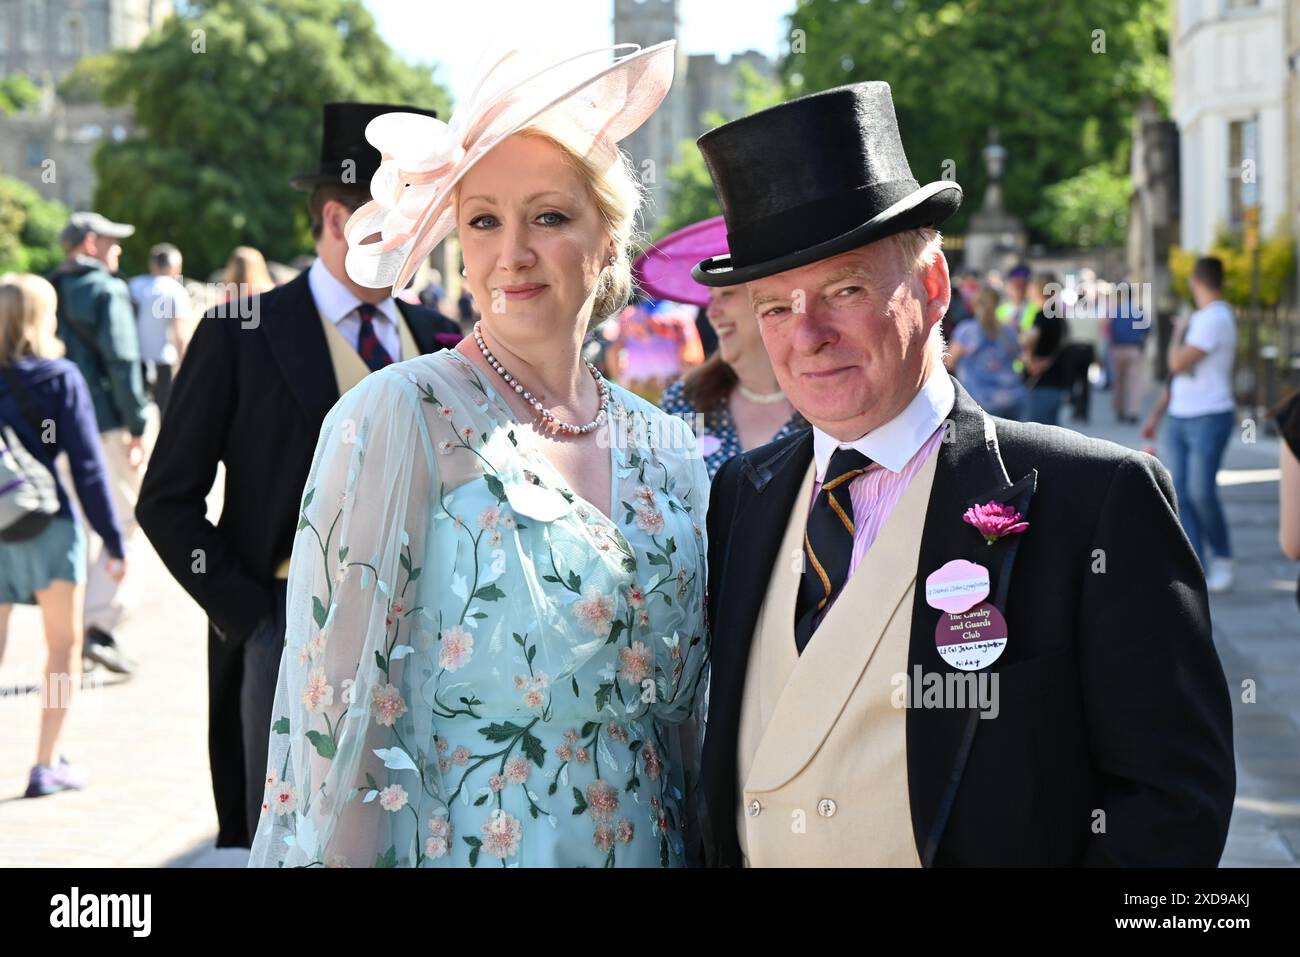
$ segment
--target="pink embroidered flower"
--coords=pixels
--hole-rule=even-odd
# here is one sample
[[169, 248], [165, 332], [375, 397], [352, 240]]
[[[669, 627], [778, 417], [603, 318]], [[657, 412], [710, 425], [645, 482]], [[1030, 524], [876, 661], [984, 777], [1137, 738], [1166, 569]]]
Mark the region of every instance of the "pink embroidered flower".
[[324, 667], [318, 667], [309, 672], [302, 694], [302, 701], [307, 710], [311, 713], [318, 713], [322, 707], [328, 707], [333, 704], [334, 688], [327, 683]]
[[545, 696], [543, 692], [536, 688], [532, 688], [524, 694], [523, 699], [525, 706], [531, 709], [540, 708], [544, 706], [545, 702]]
[[285, 783], [275, 789], [271, 797], [270, 804], [275, 813], [282, 816], [293, 813], [297, 806], [297, 799], [295, 791], [291, 784]]
[[451, 763], [449, 759], [445, 758], [441, 758], [438, 762], [438, 766], [441, 773], [445, 774], [449, 772], [451, 767]]
[[644, 590], [638, 585], [633, 585], [626, 588], [626, 596], [629, 606], [635, 609], [642, 609], [645, 605], [645, 597]]
[[604, 779], [598, 779], [589, 785], [586, 790], [586, 797], [590, 814], [596, 821], [610, 821], [619, 807], [619, 795], [616, 787]]
[[647, 507], [653, 507], [655, 500], [655, 491], [652, 487], [642, 484], [637, 487], [634, 494], [636, 498]]
[[516, 527], [516, 519], [511, 515], [506, 515], [502, 517], [501, 522], [502, 526], [513, 531]]
[[315, 633], [306, 643], [306, 649], [308, 654], [311, 659], [319, 658], [326, 648], [327, 640], [327, 633], [323, 630]]
[[650, 672], [653, 660], [651, 651], [645, 643], [638, 641], [632, 643], [631, 648], [622, 648], [619, 652], [621, 667], [618, 676], [624, 681], [631, 684], [639, 684]]
[[445, 754], [449, 748], [449, 744], [445, 738], [435, 736], [435, 742], [436, 748], [439, 754]]
[[518, 819], [501, 809], [495, 809], [481, 828], [483, 851], [502, 860], [517, 853], [522, 833], [522, 825]]
[[638, 507], [636, 511], [636, 524], [639, 529], [651, 535], [657, 535], [663, 532], [664, 526], [663, 516], [659, 511], [652, 508]]
[[533, 678], [533, 685], [538, 688], [544, 689], [548, 687], [550, 682], [549, 675], [543, 671], [538, 671]]
[[588, 749], [585, 747], [581, 747], [576, 750], [575, 755], [576, 761], [580, 764], [584, 764], [588, 762], [590, 758]]
[[564, 738], [571, 743], [576, 743], [579, 739], [579, 735], [577, 731], [573, 729], [568, 729], [563, 734]]
[[528, 778], [530, 771], [530, 760], [522, 755], [515, 755], [506, 760], [503, 773], [508, 783], [515, 784], [523, 784]]
[[466, 442], [471, 442], [477, 432], [471, 427], [467, 426], [460, 429], [460, 435], [464, 438]]
[[438, 442], [437, 448], [440, 454], [448, 454], [452, 452], [456, 446], [451, 442], [447, 440], [442, 440]]
[[614, 616], [614, 598], [593, 587], [589, 587], [582, 598], [574, 603], [573, 608], [574, 613], [583, 627], [595, 634], [607, 634]]
[[400, 811], [408, 802], [408, 794], [402, 786], [394, 784], [384, 788], [380, 791], [378, 800], [381, 808], [390, 812]]
[[636, 622], [638, 626], [642, 627], [649, 626], [650, 621], [649, 611], [644, 609], [638, 612]]
[[487, 537], [487, 542], [490, 547], [498, 547], [502, 542], [502, 536], [499, 531], [493, 530]]
[[990, 545], [1006, 535], [1022, 533], [1029, 527], [1028, 523], [1022, 520], [1020, 513], [1008, 505], [992, 501], [986, 504], [968, 508], [963, 515], [963, 521], [975, 527]]
[[426, 840], [424, 852], [426, 857], [430, 859], [437, 859], [446, 855], [448, 851], [448, 844], [446, 838], [434, 836], [430, 836]]
[[376, 723], [391, 728], [399, 718], [407, 712], [407, 707], [398, 689], [393, 684], [385, 684], [374, 689], [372, 693], [372, 706], [374, 710]]
[[450, 759], [455, 765], [465, 765], [468, 761], [471, 755], [467, 748], [463, 746], [458, 746], [452, 753]]
[[642, 757], [647, 777], [652, 781], [657, 781], [663, 769], [662, 759], [657, 749], [653, 746], [647, 745], [642, 749]]
[[688, 590], [687, 577], [684, 567], [678, 570], [677, 579], [678, 584], [677, 593], [679, 599], [685, 599]]
[[276, 787], [279, 781], [278, 772], [273, 769], [266, 775], [265, 786], [267, 789]]
[[619, 841], [626, 844], [632, 841], [634, 833], [634, 827], [631, 821], [626, 818], [620, 818], [617, 824], [616, 836]]
[[491, 506], [478, 515], [478, 523], [481, 529], [490, 529], [495, 528], [500, 518], [500, 513], [499, 508], [495, 506]]
[[449, 819], [441, 816], [430, 818], [429, 827], [429, 834], [435, 837], [450, 838], [450, 828]]
[[467, 665], [472, 657], [474, 639], [462, 626], [456, 625], [443, 632], [442, 639], [442, 645], [439, 656], [439, 666], [452, 673]]
[[606, 729], [607, 733], [611, 740], [617, 741], [623, 743], [627, 743], [628, 739], [628, 732], [625, 726], [615, 723], [610, 723]]
[[439, 408], [440, 415], [445, 419], [450, 420], [455, 414], [451, 408], [443, 406]]
[[615, 837], [614, 830], [610, 825], [601, 823], [595, 828], [593, 836], [593, 841], [596, 847], [603, 853], [608, 853], [613, 846]]
[[500, 774], [492, 774], [489, 779], [489, 786], [493, 792], [497, 792], [502, 791], [505, 787], [507, 782], [504, 776]]
[[573, 757], [573, 752], [571, 746], [567, 744], [558, 746], [555, 750], [555, 754], [561, 760], [567, 762]]

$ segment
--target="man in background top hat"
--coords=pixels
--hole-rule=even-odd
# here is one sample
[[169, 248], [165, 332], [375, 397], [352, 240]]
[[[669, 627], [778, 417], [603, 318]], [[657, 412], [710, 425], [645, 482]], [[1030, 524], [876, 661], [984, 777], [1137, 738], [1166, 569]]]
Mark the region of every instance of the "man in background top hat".
[[[343, 268], [348, 247], [343, 228], [354, 210], [370, 199], [369, 186], [381, 157], [364, 139], [365, 126], [379, 114], [397, 111], [435, 114], [407, 106], [333, 102], [325, 105], [320, 170], [290, 181], [306, 192], [317, 256], [308, 269], [281, 288], [214, 308], [200, 321], [177, 376], [135, 514], [169, 570], [209, 616], [209, 751], [219, 823], [217, 846], [249, 846], [261, 808], [273, 699], [285, 630], [285, 586], [302, 493], [324, 417], [343, 392], [380, 367], [440, 349], [460, 328], [437, 312], [390, 298], [390, 290], [357, 286]], [[207, 521], [205, 501], [220, 462], [225, 466], [224, 507], [216, 526]]]
[[[147, 452], [145, 445], [148, 418], [134, 309], [126, 283], [117, 276], [121, 249], [119, 242], [135, 232], [133, 225], [115, 222], [95, 212], [74, 212], [59, 237], [67, 258], [49, 278], [58, 293], [57, 334], [66, 346], [66, 355], [84, 374], [92, 397], [115, 511], [123, 528], [124, 559], [112, 559], [102, 542], [88, 566], [85, 598], [83, 659], [120, 674], [131, 674], [136, 665], [121, 649], [117, 638], [135, 605], [124, 579], [139, 529], [133, 514]], [[88, 539], [99, 538], [87, 526]]]
[[1224, 845], [1235, 787], [1229, 695], [1211, 635], [1204, 578], [1178, 520], [1170, 476], [1155, 458], [1055, 427], [992, 418], [944, 370], [939, 326], [952, 294], [937, 228], [960, 206], [961, 188], [948, 180], [918, 186], [905, 157], [888, 84], [869, 81], [797, 99], [714, 129], [698, 140], [722, 205], [730, 253], [696, 265], [695, 278], [711, 287], [745, 284], [778, 382], [813, 428], [732, 458], [713, 480], [708, 517], [712, 680], [697, 811], [705, 859], [711, 864], [765, 866], [1216, 865]]

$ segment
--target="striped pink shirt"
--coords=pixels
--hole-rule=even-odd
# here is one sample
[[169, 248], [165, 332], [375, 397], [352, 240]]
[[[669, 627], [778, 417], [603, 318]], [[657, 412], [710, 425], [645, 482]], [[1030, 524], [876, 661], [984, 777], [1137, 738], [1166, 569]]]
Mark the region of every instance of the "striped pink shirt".
[[[894, 472], [874, 462], [865, 473], [852, 480], [849, 485], [855, 528], [849, 575], [853, 574], [911, 481], [941, 444], [944, 429], [941, 425], [921, 446], [899, 472]], [[815, 478], [809, 508], [820, 492], [821, 484]]]

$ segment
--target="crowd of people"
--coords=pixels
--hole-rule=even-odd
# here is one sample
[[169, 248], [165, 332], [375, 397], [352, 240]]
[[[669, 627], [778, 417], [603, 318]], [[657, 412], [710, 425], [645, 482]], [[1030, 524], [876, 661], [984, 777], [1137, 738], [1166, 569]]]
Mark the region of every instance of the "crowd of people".
[[[221, 846], [251, 847], [252, 864], [533, 865], [829, 864], [1213, 863], [1223, 848], [1234, 785], [1228, 695], [1210, 633], [1204, 569], [1230, 583], [1230, 550], [1213, 479], [1234, 421], [1230, 376], [1235, 334], [1216, 259], [1198, 262], [1192, 282], [1198, 310], [1176, 328], [1168, 357], [1173, 379], [1146, 428], [1167, 424], [1174, 484], [1156, 459], [1053, 428], [1066, 405], [1086, 417], [1091, 353], [1072, 340], [1056, 277], [1018, 265], [1004, 276], [950, 278], [938, 230], [963, 199], [955, 182], [862, 184], [863, 170], [908, 170], [887, 83], [862, 83], [803, 98], [709, 133], [699, 142], [726, 213], [630, 254], [641, 191], [619, 142], [652, 114], [672, 81], [672, 42], [592, 63], [590, 94], [543, 58], [503, 58], [450, 128], [425, 109], [327, 103], [319, 169], [292, 180], [305, 193], [316, 255], [276, 278], [256, 249], [236, 248], [218, 290], [183, 282], [181, 249], [159, 241], [142, 277], [119, 277], [120, 243], [134, 228], [93, 213], [75, 213], [62, 237], [68, 258], [52, 277], [0, 277], [0, 409], [6, 478], [0, 562], [0, 653], [13, 603], [41, 605], [50, 673], [77, 676], [82, 663], [129, 675], [137, 666], [122, 646], [138, 532], [208, 617], [209, 751]], [[931, 713], [887, 707], [891, 674], [945, 670], [943, 629], [974, 607], [1000, 626], [1010, 710], [954, 772], [959, 727]], [[1105, 315], [1105, 364], [1120, 420], [1136, 424], [1148, 317], [1128, 307]], [[46, 704], [28, 796], [85, 786], [88, 771], [58, 753], [67, 701]], [[982, 571], [986, 601], [936, 605], [913, 579], [959, 560]], [[777, 164], [755, 183], [748, 172], [774, 131], [820, 149], [818, 183]], [[454, 230], [462, 246], [464, 288], [453, 321], [436, 310], [447, 296], [427, 257]], [[1085, 824], [1092, 807], [1116, 808], [1114, 833], [1098, 838]], [[790, 840], [787, 809], [816, 808], [808, 838]], [[1081, 572], [1095, 547], [1111, 549], [1116, 575]], [[224, 509], [214, 525], [205, 502], [224, 466]], [[422, 155], [452, 129], [462, 138], [451, 157]], [[621, 82], [643, 95], [607, 96]]]

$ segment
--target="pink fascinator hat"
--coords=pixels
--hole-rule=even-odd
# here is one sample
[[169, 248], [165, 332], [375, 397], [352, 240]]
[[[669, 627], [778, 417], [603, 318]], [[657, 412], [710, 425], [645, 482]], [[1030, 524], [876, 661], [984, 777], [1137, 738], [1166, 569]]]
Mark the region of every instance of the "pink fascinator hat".
[[709, 302], [709, 289], [692, 279], [691, 268], [700, 260], [728, 254], [726, 225], [721, 215], [685, 227], [650, 245], [633, 263], [632, 270], [637, 284], [654, 298], [707, 307]]
[[455, 228], [453, 190], [467, 172], [493, 148], [540, 117], [559, 111], [587, 142], [588, 150], [611, 147], [639, 128], [665, 98], [673, 77], [675, 40], [642, 49], [634, 44], [621, 44], [558, 58], [512, 47], [483, 56], [472, 92], [446, 123], [430, 116], [398, 111], [377, 116], [366, 126], [365, 137], [381, 153], [381, 163], [370, 184], [373, 199], [358, 209], [346, 223], [347, 273], [360, 285], [373, 288], [393, 287], [394, 295], [404, 288], [423, 260]]

